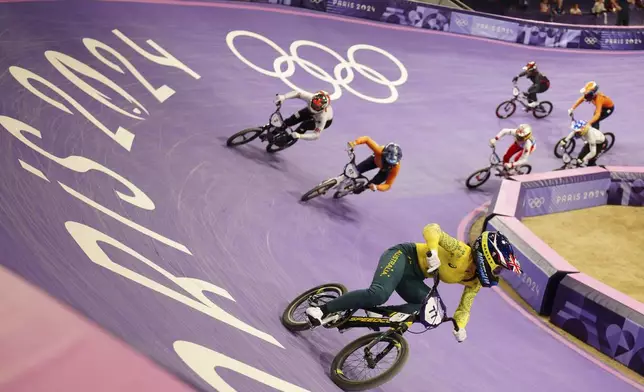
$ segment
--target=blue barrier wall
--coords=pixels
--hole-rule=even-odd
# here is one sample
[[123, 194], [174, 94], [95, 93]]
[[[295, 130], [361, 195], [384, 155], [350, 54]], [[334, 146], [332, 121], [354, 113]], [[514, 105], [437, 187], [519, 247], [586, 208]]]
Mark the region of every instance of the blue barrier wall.
[[566, 25], [525, 20], [469, 11], [459, 10], [405, 0], [251, 0], [254, 2], [290, 5], [332, 14], [336, 14], [400, 25], [441, 31], [486, 38], [508, 42], [541, 47], [598, 50], [644, 50], [644, 27], [610, 27], [586, 25]]

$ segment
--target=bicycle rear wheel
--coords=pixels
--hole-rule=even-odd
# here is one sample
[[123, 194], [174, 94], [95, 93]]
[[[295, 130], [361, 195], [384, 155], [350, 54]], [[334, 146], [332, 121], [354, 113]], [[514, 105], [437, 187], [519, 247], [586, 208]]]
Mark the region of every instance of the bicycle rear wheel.
[[293, 138], [285, 132], [283, 134], [279, 134], [274, 141], [269, 143], [266, 147], [266, 151], [269, 153], [275, 153], [283, 150], [295, 144], [299, 139]]
[[[301, 294], [288, 304], [281, 317], [281, 321], [284, 327], [293, 332], [306, 330], [310, 328], [308, 319], [305, 313], [306, 307], [313, 306], [320, 306], [344, 294], [348, 291], [344, 285], [337, 283], [327, 283], [313, 288]], [[301, 314], [297, 311], [303, 304], [305, 308], [301, 310]]]
[[334, 199], [339, 199], [353, 193], [356, 188], [355, 183], [353, 182], [349, 182], [345, 181], [345, 183], [340, 185], [345, 185], [342, 188], [335, 192], [333, 196]]
[[519, 166], [515, 169], [517, 173], [517, 175], [525, 175], [530, 173], [532, 169], [532, 166], [528, 164], [524, 164], [524, 165]]
[[543, 101], [537, 105], [533, 110], [533, 116], [538, 119], [544, 118], [548, 116], [552, 111], [553, 110], [553, 106], [551, 102], [547, 101]]
[[610, 150], [613, 146], [615, 142], [615, 136], [614, 134], [610, 132], [609, 132], [604, 133], [604, 134], [606, 138], [606, 146], [603, 152], [606, 152]]
[[[401, 371], [409, 356], [409, 344], [399, 333], [387, 334], [366, 353], [365, 348], [383, 333], [373, 333], [361, 337], [348, 344], [336, 355], [331, 365], [330, 377], [335, 384], [345, 391], [360, 391], [374, 388], [384, 384], [389, 381]], [[373, 358], [379, 360], [370, 364], [367, 358], [368, 352]], [[376, 371], [380, 365], [389, 365], [381, 372]], [[387, 361], [387, 357], [393, 353], [391, 361]]]

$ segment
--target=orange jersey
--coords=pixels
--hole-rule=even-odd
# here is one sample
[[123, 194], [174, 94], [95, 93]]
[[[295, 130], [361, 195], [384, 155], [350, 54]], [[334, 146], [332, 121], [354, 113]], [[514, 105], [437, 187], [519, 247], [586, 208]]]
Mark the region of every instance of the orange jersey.
[[[366, 144], [373, 151], [375, 158], [375, 163], [377, 167], [381, 169], [383, 168], [382, 161], [382, 154], [384, 147], [379, 145], [375, 142], [368, 136], [358, 137], [354, 142], [355, 145]], [[386, 181], [382, 184], [377, 185], [377, 189], [380, 191], [385, 191], [389, 190], [395, 179], [398, 174], [400, 167], [400, 161], [389, 171]]]
[[[590, 102], [594, 104], [596, 108], [593, 116], [589, 123], [593, 123], [600, 119], [602, 109], [607, 108], [613, 108], [614, 104], [612, 100], [607, 96], [601, 93], [597, 93]], [[573, 106], [573, 110], [577, 108], [584, 101], [584, 97], [582, 95]]]

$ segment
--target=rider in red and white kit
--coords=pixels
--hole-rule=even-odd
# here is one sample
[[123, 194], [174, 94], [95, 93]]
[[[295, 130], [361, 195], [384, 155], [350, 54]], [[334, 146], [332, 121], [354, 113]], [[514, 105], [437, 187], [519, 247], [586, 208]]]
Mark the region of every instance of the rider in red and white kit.
[[527, 163], [529, 157], [536, 147], [536, 142], [532, 134], [532, 127], [528, 124], [520, 124], [518, 128], [514, 129], [502, 129], [494, 138], [490, 139], [490, 146], [494, 147], [496, 142], [501, 138], [507, 135], [511, 135], [515, 138], [515, 142], [510, 146], [503, 157], [503, 161], [505, 169], [509, 170], [513, 168]]
[[[333, 110], [331, 106], [331, 98], [327, 92], [320, 90], [313, 94], [302, 91], [292, 91], [283, 95], [276, 95], [275, 104], [281, 104], [284, 100], [289, 99], [297, 98], [307, 102], [307, 106], [303, 108], [284, 120], [284, 124], [288, 127], [301, 123], [297, 129], [291, 135], [292, 137], [307, 140], [317, 140], [323, 130], [331, 126], [333, 118]], [[312, 133], [305, 133], [308, 131], [315, 131]]]

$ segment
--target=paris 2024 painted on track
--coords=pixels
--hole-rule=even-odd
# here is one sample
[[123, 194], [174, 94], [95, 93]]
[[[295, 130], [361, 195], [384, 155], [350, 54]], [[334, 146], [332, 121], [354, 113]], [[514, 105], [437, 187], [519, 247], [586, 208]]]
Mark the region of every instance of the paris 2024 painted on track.
[[[375, 206], [365, 197], [366, 208], [381, 208], [379, 217], [361, 216], [365, 226], [319, 218], [313, 223], [289, 220], [296, 203], [282, 192], [268, 200], [262, 199], [262, 186], [290, 183], [263, 163], [244, 173], [244, 180], [226, 181], [223, 174], [240, 160], [212, 143], [214, 127], [231, 119], [227, 116], [202, 116], [211, 107], [233, 111], [237, 121], [253, 98], [250, 92], [238, 104], [232, 97], [220, 107], [209, 83], [226, 83], [223, 65], [250, 67], [235, 56], [225, 39], [231, 31], [247, 30], [278, 41], [274, 26], [302, 23], [297, 16], [282, 16], [282, 21], [235, 23], [239, 11], [158, 6], [102, 4], [79, 5], [72, 11], [57, 4], [2, 5], [10, 39], [2, 43], [4, 76], [1, 125], [2, 165], [3, 196], [0, 200], [3, 264], [79, 310], [110, 331], [202, 389], [253, 391], [268, 386], [283, 391], [334, 390], [327, 376], [328, 358], [350, 339], [329, 333], [292, 337], [279, 327], [278, 314], [285, 303], [302, 288], [339, 277], [356, 283], [355, 277], [346, 277], [346, 264], [358, 251], [372, 258], [390, 243], [416, 237], [428, 218], [415, 212], [429, 204], [444, 206], [432, 218], [453, 233], [456, 217], [480, 201], [474, 200], [454, 208], [453, 192], [405, 200], [405, 220], [396, 219], [390, 212], [403, 207], [382, 197]], [[514, 372], [525, 379], [533, 375], [528, 366], [535, 360], [540, 369], [553, 365], [548, 353], [556, 351], [579, 381], [559, 373], [550, 378], [535, 376], [540, 388], [557, 385], [560, 390], [575, 390], [579, 384], [628, 391], [628, 385], [595, 369], [541, 334], [492, 294], [477, 298], [473, 334], [465, 345], [456, 345], [448, 328], [413, 340], [412, 360], [391, 386], [423, 381], [435, 390], [477, 389], [482, 390], [509, 390], [519, 384], [505, 375], [485, 373], [490, 336], [504, 335], [508, 344], [497, 347], [495, 356], [526, 364]], [[373, 99], [392, 99], [369, 89], [379, 86], [396, 95], [407, 85], [413, 60], [383, 41], [382, 46], [361, 44], [370, 33], [365, 31], [354, 43], [324, 42], [343, 58], [332, 85], [337, 99], [348, 90], [347, 107], [361, 109]], [[374, 49], [389, 69], [400, 71], [385, 85], [384, 76], [351, 59], [351, 49]], [[317, 240], [297, 250], [277, 234], [261, 236], [263, 226], [279, 226], [278, 218], [289, 223], [281, 228], [314, 236]], [[220, 194], [240, 201], [232, 218], [223, 206], [217, 215], [201, 217], [209, 211], [193, 205], [207, 205]], [[222, 59], [219, 71], [206, 82], [202, 54], [214, 41], [222, 51], [204, 57]], [[227, 154], [213, 166], [197, 160], [188, 170], [181, 164], [191, 158]], [[314, 65], [284, 57], [287, 70], [292, 61], [318, 74], [318, 78], [330, 78]], [[372, 262], [355, 266], [355, 276], [371, 273]], [[268, 250], [255, 251], [249, 240], [260, 236]], [[446, 297], [455, 304], [460, 289], [445, 286]], [[512, 336], [517, 328], [540, 345], [532, 348], [523, 336]], [[348, 65], [365, 78], [353, 86]], [[258, 80], [228, 83], [239, 91]], [[430, 363], [443, 378], [429, 377], [426, 366]], [[259, 11], [242, 11], [248, 16], [268, 21]], [[312, 273], [299, 277], [299, 264], [306, 264]], [[312, 206], [297, 212], [313, 220]], [[457, 364], [473, 370], [466, 380]], [[309, 176], [297, 184], [298, 191], [313, 180]], [[316, 175], [329, 174], [316, 167], [305, 168]], [[214, 225], [226, 226], [227, 230], [206, 231]], [[318, 231], [339, 232], [340, 236], [320, 235]], [[215, 19], [227, 27], [211, 27]], [[288, 43], [313, 43], [293, 38]], [[275, 79], [263, 76], [258, 85]], [[388, 102], [376, 107], [386, 113]], [[288, 168], [289, 180], [297, 175]], [[190, 157], [174, 156], [178, 150]], [[502, 326], [497, 320], [513, 320]]]

